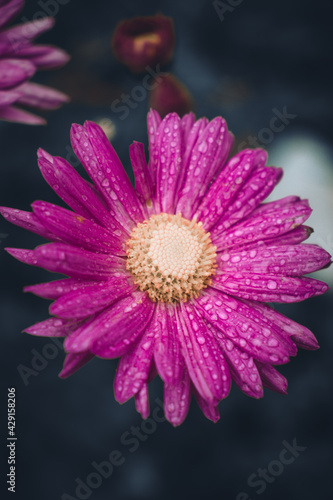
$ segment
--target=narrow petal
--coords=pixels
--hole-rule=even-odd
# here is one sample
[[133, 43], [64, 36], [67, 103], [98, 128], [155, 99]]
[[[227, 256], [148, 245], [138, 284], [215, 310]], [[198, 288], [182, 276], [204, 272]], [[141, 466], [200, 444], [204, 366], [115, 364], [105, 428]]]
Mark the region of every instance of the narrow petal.
[[217, 117], [208, 124], [197, 140], [194, 146], [190, 157], [185, 179], [179, 197], [179, 201], [177, 205], [177, 213], [180, 212], [186, 218], [192, 218], [199, 204], [209, 185], [216, 170], [216, 161], [220, 161], [220, 157], [223, 152], [220, 147], [226, 142], [227, 130], [227, 126], [225, 121], [221, 117]]
[[28, 286], [24, 287], [24, 292], [30, 292], [42, 298], [55, 300], [63, 295], [68, 293], [72, 291], [75, 291], [91, 286], [95, 285], [99, 282], [89, 281], [81, 281], [69, 278], [65, 278], [67, 279], [57, 280], [50, 282]]
[[257, 248], [260, 245], [268, 246], [285, 245], [296, 245], [306, 240], [313, 233], [313, 229], [310, 227], [305, 225], [301, 225], [286, 233], [279, 236], [266, 239], [259, 240], [252, 243], [247, 243], [246, 246], [247, 249]]
[[231, 340], [225, 339], [220, 339], [222, 349], [228, 361], [232, 376], [232, 378], [237, 385], [243, 392], [249, 396], [257, 399], [263, 397], [263, 388], [259, 372], [253, 358], [247, 353], [238, 349], [236, 345], [233, 344]]
[[302, 245], [283, 245], [267, 247], [263, 246], [249, 250], [245, 249], [238, 249], [218, 255], [217, 261], [218, 265], [217, 275], [237, 273], [265, 274], [281, 276], [300, 276], [304, 274], [308, 274], [323, 268], [329, 264], [331, 260], [330, 254], [317, 245], [304, 244]]
[[3, 1], [0, 5], [0, 27], [2, 27], [6, 24], [10, 22], [19, 12], [23, 7], [24, 3], [24, 0], [10, 0], [5, 2], [3, 5]]
[[59, 157], [53, 157], [40, 148], [37, 153], [39, 158], [38, 162], [41, 172], [46, 181], [62, 200], [71, 207], [74, 211], [83, 216], [98, 223], [112, 231], [114, 235], [120, 238], [125, 238], [129, 235], [124, 229], [108, 211], [100, 198], [91, 185], [83, 179], [67, 161]]
[[212, 232], [213, 241], [218, 247], [218, 251], [236, 246], [237, 247], [258, 241], [280, 236], [299, 226], [310, 216], [312, 211], [307, 200], [300, 200], [300, 201], [274, 211], [255, 216], [252, 214], [248, 217], [230, 228], [225, 230], [216, 237], [215, 232]]
[[136, 409], [141, 415], [143, 419], [144, 419], [148, 418], [150, 411], [149, 403], [148, 386], [147, 384], [143, 384], [141, 388], [138, 393], [135, 394], [135, 401]]
[[0, 60], [0, 89], [10, 89], [16, 87], [33, 76], [36, 70], [35, 66], [32, 62], [18, 59], [10, 59], [6, 59]]
[[206, 230], [210, 230], [222, 216], [238, 194], [242, 190], [244, 185], [254, 170], [261, 168], [265, 165], [267, 158], [267, 153], [261, 149], [253, 150], [248, 149], [239, 153], [229, 160], [225, 167], [210, 187], [199, 206], [195, 214], [198, 220], [202, 221]]
[[184, 139], [185, 147], [183, 162], [183, 168], [186, 176], [186, 171], [189, 167], [189, 164], [193, 149], [196, 143], [203, 132], [206, 128], [208, 121], [206, 118], [201, 118], [194, 123], [192, 127], [188, 132], [186, 141], [186, 143]]
[[185, 369], [182, 377], [175, 386], [171, 386], [165, 383], [164, 386], [164, 410], [166, 419], [175, 427], [183, 423], [187, 415], [189, 408], [191, 397], [191, 384], [190, 377]]
[[0, 54], [7, 54], [16, 53], [18, 50], [27, 45], [38, 36], [52, 28], [55, 22], [55, 19], [51, 17], [45, 17], [41, 19], [23, 23], [7, 29], [0, 34]]
[[0, 108], [9, 106], [15, 102], [20, 98], [21, 94], [17, 89], [13, 89], [15, 90], [0, 90]]
[[50, 307], [50, 314], [55, 315], [61, 318], [78, 320], [83, 319], [96, 313], [109, 306], [121, 298], [130, 294], [135, 291], [135, 287], [131, 285], [126, 277], [110, 277], [107, 281], [103, 281], [91, 286], [87, 286], [62, 294]]
[[271, 167], [267, 167], [256, 170], [252, 176], [248, 180], [232, 203], [228, 208], [224, 214], [211, 231], [212, 237], [230, 227], [250, 214], [272, 191], [281, 178], [283, 173], [282, 169]]
[[7, 248], [8, 253], [22, 262], [32, 265], [44, 268], [53, 272], [65, 274], [78, 279], [84, 279], [101, 280], [106, 279], [116, 272], [125, 271], [125, 261], [119, 257], [108, 255], [98, 254], [60, 243], [51, 243], [37, 247], [35, 250], [29, 250], [13, 248]]
[[179, 117], [176, 113], [169, 113], [162, 121], [158, 129], [157, 136], [157, 143], [156, 147], [158, 151], [158, 159], [156, 177], [156, 196], [161, 211], [167, 213], [174, 213], [174, 204], [176, 192], [179, 187], [183, 173], [182, 166], [183, 144], [182, 138], [181, 121]]
[[33, 335], [47, 337], [65, 337], [77, 327], [77, 322], [69, 321], [57, 318], [50, 318], [46, 320], [33, 325], [25, 329], [24, 332]]
[[212, 289], [208, 288], [205, 294], [196, 299], [196, 303], [201, 309], [201, 313], [207, 322], [213, 325], [216, 330], [216, 340], [220, 343], [229, 339], [234, 344], [241, 350], [246, 352], [252, 357], [266, 363], [282, 364], [288, 362], [290, 355], [295, 355], [297, 351], [296, 347], [290, 340], [280, 336], [280, 332], [275, 330], [273, 325], [263, 318], [255, 309], [236, 299], [227, 295]]
[[158, 327], [158, 319], [156, 314], [154, 314], [153, 318], [140, 339], [133, 349], [120, 358], [114, 382], [114, 390], [116, 399], [119, 403], [123, 403], [135, 395], [141, 388], [143, 384], [147, 381], [151, 368], [153, 356], [155, 338]]
[[29, 59], [37, 68], [39, 70], [46, 70], [58, 68], [66, 64], [70, 60], [70, 56], [63, 50], [57, 47], [46, 45], [38, 45], [35, 44], [31, 45], [24, 45], [19, 49], [14, 52], [16, 57]]
[[106, 202], [112, 216], [129, 231], [133, 228], [135, 222], [140, 222], [144, 219], [138, 198], [117, 155], [102, 130], [98, 125], [91, 122], [86, 122], [84, 127], [74, 124], [71, 129], [71, 140], [74, 151]]
[[178, 327], [175, 306], [172, 304], [167, 304], [160, 301], [157, 305], [156, 315], [158, 319], [157, 322], [157, 335], [154, 352], [154, 358], [158, 373], [164, 382], [169, 385], [172, 386], [176, 385], [183, 376], [184, 366], [184, 362], [179, 341]]
[[186, 144], [188, 139], [189, 134], [195, 122], [195, 115], [191, 112], [189, 113], [184, 115], [181, 119], [181, 125], [182, 127], [184, 144]]
[[220, 418], [218, 407], [216, 404], [208, 403], [205, 399], [201, 397], [199, 393], [195, 389], [195, 397], [199, 406], [206, 418], [216, 423]]
[[257, 302], [247, 301], [251, 306], [257, 310], [266, 318], [270, 321], [274, 323], [285, 332], [286, 335], [290, 336], [292, 340], [296, 343], [296, 345], [304, 349], [311, 350], [315, 350], [319, 348], [317, 340], [311, 331], [305, 327], [293, 321], [267, 305]]
[[58, 238], [65, 242], [85, 249], [91, 251], [102, 253], [111, 253], [124, 256], [126, 255], [125, 241], [115, 236], [111, 232], [86, 218], [68, 210], [46, 202], [41, 201], [37, 201], [32, 204], [34, 213], [42, 224], [53, 234]]
[[43, 118], [29, 112], [20, 109], [13, 106], [9, 106], [7, 107], [0, 107], [0, 119], [11, 122], [26, 124], [33, 125], [45, 125], [47, 121]]
[[113, 305], [84, 324], [69, 337], [67, 337], [65, 344], [65, 350], [72, 352], [79, 352], [89, 349], [97, 355], [101, 357], [118, 357], [118, 355], [113, 355], [115, 348], [121, 342], [124, 348], [124, 353], [129, 350], [134, 342], [144, 330], [149, 323], [154, 311], [154, 305], [143, 292], [134, 292], [133, 294], [121, 299]]
[[151, 200], [153, 196], [154, 192], [153, 181], [146, 161], [144, 149], [144, 144], [134, 141], [130, 146], [129, 150], [130, 154], [130, 157], [135, 177], [135, 187], [138, 193], [142, 196], [145, 201]]
[[256, 362], [260, 375], [263, 385], [269, 389], [275, 392], [282, 394], [287, 394], [287, 389], [288, 383], [286, 378], [270, 365]]
[[162, 120], [158, 112], [152, 109], [149, 110], [147, 117], [147, 126], [149, 142], [149, 160], [148, 167], [150, 171], [153, 184], [154, 188], [156, 184], [156, 173], [159, 153], [157, 147], [157, 131]]
[[94, 356], [94, 355], [89, 352], [83, 352], [78, 354], [68, 353], [65, 359], [62, 371], [59, 373], [59, 377], [64, 379], [68, 377], [74, 373], [90, 361]]
[[178, 316], [178, 327], [183, 356], [192, 381], [194, 385], [200, 394], [207, 402], [216, 403], [228, 394], [230, 386], [230, 376], [228, 367], [218, 346], [215, 339], [207, 333], [207, 328], [202, 320], [197, 313], [195, 308], [188, 303], [179, 305]]
[[69, 101], [69, 97], [65, 94], [59, 91], [46, 86], [30, 82], [26, 82], [15, 89], [21, 93], [21, 95], [18, 100], [17, 99], [18, 104], [34, 107], [45, 110], [49, 110], [56, 109], [64, 103]]
[[267, 302], [292, 303], [301, 301], [311, 297], [320, 295], [326, 292], [329, 287], [324, 283], [314, 279], [305, 277], [301, 278], [278, 276], [271, 274], [262, 275], [245, 272], [238, 272], [235, 274], [223, 274], [214, 276], [211, 286], [228, 294], [234, 295], [240, 298]]
[[0, 207], [0, 212], [3, 217], [10, 222], [16, 225], [39, 235], [47, 239], [56, 239], [53, 233], [43, 225], [43, 223], [33, 213], [7, 207]]

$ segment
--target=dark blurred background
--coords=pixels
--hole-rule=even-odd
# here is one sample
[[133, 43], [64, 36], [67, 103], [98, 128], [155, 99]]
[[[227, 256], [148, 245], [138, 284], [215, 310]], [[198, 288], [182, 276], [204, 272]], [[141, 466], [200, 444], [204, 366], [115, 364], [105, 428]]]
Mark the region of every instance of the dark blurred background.
[[[319, 352], [304, 351], [280, 370], [289, 380], [288, 397], [266, 391], [263, 399], [258, 401], [245, 397], [235, 385], [228, 398], [220, 404], [221, 419], [217, 424], [207, 421], [194, 402], [185, 423], [176, 429], [166, 422], [154, 420], [145, 426], [131, 401], [122, 406], [114, 401], [113, 384], [116, 361], [94, 360], [69, 379], [61, 381], [57, 376], [62, 366], [64, 354], [52, 341], [19, 333], [26, 327], [48, 317], [48, 301], [23, 293], [22, 286], [57, 278], [46, 271], [19, 263], [1, 250], [2, 299], [1, 304], [1, 411], [3, 471], [0, 497], [6, 494], [7, 452], [5, 439], [7, 387], [15, 387], [17, 395], [17, 499], [52, 500], [80, 498], [128, 500], [163, 500], [187, 498], [248, 499], [332, 499], [332, 373], [332, 290], [322, 297], [278, 309], [315, 332], [321, 346]], [[129, 168], [128, 146], [134, 139], [147, 144], [145, 125], [147, 100], [141, 101], [123, 121], [111, 108], [112, 102], [142, 82], [142, 75], [135, 76], [115, 60], [110, 50], [110, 37], [117, 23], [124, 18], [161, 12], [174, 18], [177, 42], [174, 60], [165, 68], [176, 75], [188, 88], [195, 100], [197, 116], [224, 116], [236, 137], [236, 147], [254, 137], [269, 151], [270, 163], [285, 168], [285, 177], [274, 194], [274, 199], [292, 193], [308, 197], [314, 210], [309, 223], [317, 229], [310, 239], [333, 253], [332, 70], [332, 2], [304, 0], [254, 0], [215, 2], [201, 0], [133, 1], [71, 0], [63, 5], [57, 4], [56, 27], [41, 38], [41, 42], [55, 44], [67, 50], [72, 56], [71, 62], [61, 70], [36, 74], [34, 81], [53, 86], [70, 94], [71, 103], [47, 115], [48, 126], [34, 127], [0, 122], [1, 166], [1, 205], [28, 210], [31, 202], [37, 199], [58, 203], [56, 196], [41, 177], [36, 162], [36, 152], [39, 145], [52, 154], [73, 159], [70, 148], [69, 133], [71, 123], [102, 119], [113, 120], [116, 132], [112, 142], [125, 166]], [[0, 225], [1, 246], [32, 248], [43, 240], [3, 221]], [[108, 460], [115, 449], [122, 457], [110, 476], [99, 480], [93, 464]], [[285, 108], [293, 117], [280, 133], [270, 134], [270, 119]], [[304, 450], [295, 452], [294, 461], [281, 467], [277, 462], [286, 442], [292, 446], [294, 440]], [[30, 0], [17, 20], [30, 19], [48, 3]], [[157, 398], [162, 398], [162, 385], [154, 380], [150, 390], [151, 410], [158, 408]], [[267, 478], [258, 483], [258, 468], [269, 470]], [[77, 478], [91, 485], [76, 492]], [[332, 272], [317, 274], [332, 283]], [[34, 369], [37, 355], [42, 355], [38, 370]], [[130, 441], [137, 426], [141, 435]], [[25, 369], [29, 370], [25, 379], [19, 374]], [[229, 7], [221, 17], [223, 3]]]

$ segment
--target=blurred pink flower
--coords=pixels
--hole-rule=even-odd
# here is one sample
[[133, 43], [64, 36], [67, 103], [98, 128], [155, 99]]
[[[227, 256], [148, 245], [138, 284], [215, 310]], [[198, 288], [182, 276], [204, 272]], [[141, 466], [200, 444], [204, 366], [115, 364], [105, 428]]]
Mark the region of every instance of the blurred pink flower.
[[121, 21], [115, 28], [111, 43], [113, 52], [116, 58], [134, 72], [143, 72], [147, 66], [153, 66], [166, 64], [172, 57], [175, 44], [175, 35], [173, 21], [172, 19], [161, 14], [154, 15], [156, 16], [138, 17]]
[[53, 241], [32, 250], [8, 248], [8, 252], [22, 262], [69, 276], [69, 278], [27, 287], [26, 291], [56, 301], [49, 307], [53, 317], [26, 329], [32, 335], [65, 337], [64, 348], [68, 352], [60, 377], [68, 377], [95, 356], [108, 359], [120, 357], [114, 388], [116, 398], [121, 404], [134, 396], [137, 408], [145, 419], [149, 415], [148, 384], [158, 373], [164, 383], [164, 409], [166, 417], [173, 425], [180, 425], [185, 419], [193, 393], [206, 417], [214, 421], [219, 419], [218, 403], [228, 395], [232, 379], [245, 394], [257, 398], [263, 397], [263, 385], [279, 393], [286, 393], [287, 381], [273, 366], [286, 363], [297, 351], [297, 346], [310, 350], [318, 347], [315, 337], [308, 329], [283, 316], [266, 304], [270, 302], [291, 303], [324, 293], [328, 287], [324, 282], [302, 276], [329, 265], [331, 256], [317, 245], [303, 244], [312, 230], [303, 224], [312, 212], [307, 201], [294, 196], [263, 204], [282, 176], [282, 169], [266, 166], [267, 154], [263, 149], [245, 150], [227, 160], [234, 139], [222, 117], [196, 120], [192, 112], [181, 118], [173, 112], [162, 119], [155, 110], [147, 114], [150, 158], [147, 166], [143, 144], [135, 142], [129, 147], [136, 183], [133, 188], [117, 155], [99, 126], [92, 122], [72, 126], [71, 140], [74, 151], [94, 183], [87, 182], [63, 159], [39, 150], [39, 166], [45, 179], [72, 211], [43, 201], [33, 202], [33, 213], [2, 207], [1, 212], [7, 220]]
[[46, 17], [40, 20], [28, 22], [9, 28], [4, 27], [18, 14], [24, 4], [24, 0], [0, 0], [0, 119], [33, 125], [45, 124], [45, 119], [21, 109], [15, 105], [31, 106], [44, 110], [54, 109], [69, 100], [68, 96], [57, 90], [29, 81], [38, 69], [52, 69], [64, 65], [69, 59], [68, 54], [59, 48], [46, 45], [34, 45], [34, 39], [54, 26], [54, 18]]

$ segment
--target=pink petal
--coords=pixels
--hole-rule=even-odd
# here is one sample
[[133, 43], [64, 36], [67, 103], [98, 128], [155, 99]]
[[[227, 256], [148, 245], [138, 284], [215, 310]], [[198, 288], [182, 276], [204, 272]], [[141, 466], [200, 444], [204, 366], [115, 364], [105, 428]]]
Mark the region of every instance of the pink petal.
[[175, 427], [183, 423], [187, 415], [189, 408], [191, 397], [191, 383], [190, 378], [186, 370], [184, 370], [182, 378], [178, 381], [176, 385], [172, 386], [165, 383], [164, 386], [164, 411], [166, 419]]
[[195, 390], [194, 394], [196, 399], [199, 406], [206, 418], [216, 423], [220, 418], [218, 407], [216, 404], [209, 403], [204, 399], [201, 397], [199, 393]]
[[331, 256], [323, 249], [316, 245], [302, 244], [304, 245], [283, 245], [267, 247], [263, 246], [249, 250], [245, 249], [236, 249], [227, 253], [218, 254], [217, 261], [218, 265], [217, 276], [221, 276], [225, 273], [230, 274], [239, 272], [244, 273], [267, 274], [281, 276], [298, 276], [311, 273], [325, 267], [331, 260]]
[[46, 320], [33, 325], [25, 329], [24, 332], [34, 335], [38, 336], [53, 337], [65, 337], [77, 327], [78, 323], [61, 319], [55, 318], [50, 318]]
[[7, 248], [8, 253], [22, 262], [32, 265], [42, 267], [50, 271], [65, 274], [78, 279], [104, 280], [116, 272], [125, 271], [125, 265], [124, 260], [117, 256], [99, 254], [80, 249], [61, 243], [52, 243], [37, 247], [35, 250], [29, 250], [13, 248]]
[[191, 112], [189, 113], [184, 115], [181, 119], [181, 123], [183, 134], [183, 138], [184, 144], [186, 144], [188, 139], [189, 134], [195, 122], [195, 115]]
[[196, 143], [199, 139], [201, 135], [206, 128], [208, 122], [207, 118], [201, 118], [194, 123], [192, 127], [188, 132], [186, 141], [185, 145], [185, 150], [183, 158], [183, 166], [185, 173], [188, 168], [192, 152], [192, 151]]
[[35, 66], [32, 62], [18, 59], [5, 59], [0, 61], [0, 89], [10, 89], [17, 86], [27, 80], [33, 76], [36, 70]]
[[51, 17], [45, 17], [40, 19], [14, 26], [0, 33], [0, 54], [8, 54], [15, 53], [23, 47], [29, 44], [29, 42], [39, 36], [53, 27], [55, 19]]
[[240, 349], [246, 352], [251, 356], [263, 362], [273, 364], [282, 364], [289, 361], [289, 355], [295, 355], [297, 351], [296, 347], [290, 340], [285, 338], [280, 335], [280, 331], [275, 329], [273, 324], [269, 322], [253, 308], [234, 298], [208, 287], [204, 295], [196, 299], [196, 304], [201, 308], [200, 312], [204, 317], [207, 322], [211, 323], [216, 330], [215, 336], [218, 341], [229, 340]]
[[222, 349], [228, 361], [233, 380], [244, 393], [253, 398], [259, 398], [263, 397], [263, 390], [259, 372], [253, 358], [247, 353], [237, 348], [230, 340], [224, 339], [220, 339]]
[[224, 214], [211, 231], [212, 237], [222, 232], [250, 214], [272, 191], [281, 178], [282, 176], [282, 169], [278, 169], [273, 167], [267, 167], [256, 170], [254, 173], [248, 180], [233, 202], [228, 208]]
[[156, 197], [161, 212], [170, 213], [174, 213], [175, 204], [174, 206], [175, 196], [180, 184], [183, 173], [182, 162], [183, 146], [181, 126], [181, 121], [179, 117], [176, 113], [170, 113], [164, 118], [159, 126], [156, 136], [157, 140], [156, 148], [158, 151], [158, 159], [156, 167]]
[[90, 251], [102, 253], [110, 253], [123, 256], [126, 255], [125, 241], [118, 238], [105, 228], [104, 228], [84, 217], [75, 213], [47, 202], [37, 201], [32, 204], [34, 213], [42, 224], [53, 234], [58, 238], [65, 242], [85, 249]]
[[19, 49], [14, 52], [16, 57], [29, 59], [39, 70], [41, 69], [45, 70], [58, 68], [64, 65], [70, 60], [70, 56], [63, 50], [56, 47], [51, 46], [47, 45], [37, 45], [24, 45]]
[[277, 311], [265, 304], [262, 304], [258, 302], [249, 302], [250, 305], [261, 313], [267, 319], [275, 324], [284, 331], [286, 335], [290, 336], [292, 340], [296, 343], [296, 345], [304, 349], [311, 350], [315, 350], [319, 348], [317, 340], [311, 331], [302, 325], [299, 324], [286, 317]]
[[50, 307], [50, 314], [55, 315], [61, 318], [78, 320], [92, 315], [111, 305], [122, 297], [130, 295], [136, 288], [130, 284], [126, 277], [110, 277], [107, 281], [103, 281], [93, 285], [79, 288], [79, 289], [70, 291], [61, 295]]
[[238, 272], [235, 274], [223, 274], [214, 276], [211, 286], [226, 293], [245, 299], [267, 302], [291, 303], [301, 301], [313, 296], [317, 296], [326, 292], [328, 287], [325, 283], [311, 278], [299, 278], [279, 276], [272, 274], [263, 275], [246, 272]]
[[112, 231], [114, 235], [120, 238], [128, 238], [128, 234], [118, 222], [108, 212], [98, 195], [90, 184], [83, 179], [67, 161], [59, 157], [53, 157], [40, 148], [37, 153], [39, 158], [38, 163], [42, 174], [45, 179], [63, 201], [69, 205], [74, 211], [83, 216], [98, 223]]
[[17, 89], [13, 90], [1, 90], [0, 93], [0, 108], [9, 106], [15, 102], [20, 98], [21, 94]]
[[199, 204], [209, 185], [216, 170], [216, 162], [220, 163], [222, 154], [224, 154], [224, 161], [229, 151], [225, 151], [226, 138], [228, 133], [226, 123], [220, 116], [208, 123], [205, 129], [198, 138], [192, 150], [182, 189], [179, 196], [179, 201], [177, 205], [177, 213], [180, 212], [186, 218], [192, 218]]
[[[79, 352], [89, 349], [98, 356], [108, 358], [117, 357], [125, 353], [144, 330], [149, 323], [154, 311], [154, 305], [144, 293], [140, 292], [134, 292], [131, 295], [121, 299], [113, 305], [109, 307], [86, 323], [67, 338], [64, 345], [66, 350], [72, 352]], [[122, 354], [112, 355], [121, 342], [123, 349]]]
[[13, 106], [6, 107], [0, 108], [0, 119], [11, 122], [33, 125], [46, 125], [46, 120], [38, 116], [26, 111], [17, 108]]
[[83, 289], [90, 286], [96, 285], [99, 282], [89, 281], [80, 281], [70, 278], [59, 280], [50, 282], [28, 286], [24, 287], [24, 292], [30, 292], [40, 297], [53, 300], [59, 297], [72, 291]]
[[268, 246], [283, 245], [295, 245], [301, 243], [307, 239], [313, 233], [313, 229], [310, 227], [305, 225], [301, 225], [286, 233], [276, 237], [265, 239], [260, 240], [253, 243], [247, 244], [246, 247], [248, 249], [256, 248], [260, 245]]
[[199, 206], [195, 214], [198, 220], [201, 220], [206, 230], [210, 230], [221, 217], [241, 190], [253, 171], [265, 165], [267, 158], [267, 153], [261, 149], [253, 150], [246, 149], [230, 159], [222, 171], [210, 187]]
[[197, 390], [206, 401], [215, 404], [228, 394], [230, 386], [230, 376], [228, 367], [215, 339], [210, 335], [203, 321], [199, 316], [195, 308], [188, 302], [185, 304], [181, 303], [177, 312], [179, 333], [183, 356], [192, 381]]
[[174, 304], [167, 304], [160, 301], [157, 305], [156, 315], [157, 317], [157, 333], [154, 351], [154, 358], [158, 373], [164, 382], [169, 385], [172, 386], [176, 385], [183, 375], [184, 367], [184, 362], [181, 350], [179, 339], [177, 320], [175, 308]]
[[270, 365], [256, 362], [262, 381], [263, 385], [269, 389], [275, 392], [282, 394], [287, 394], [287, 387], [288, 383], [285, 377], [282, 375], [275, 369]]
[[143, 384], [147, 381], [150, 371], [152, 363], [154, 347], [154, 341], [156, 334], [157, 324], [157, 316], [155, 314], [142, 336], [132, 350], [120, 358], [114, 382], [114, 386], [115, 398], [119, 403], [123, 403], [135, 395], [141, 388]]
[[3, 217], [10, 222], [18, 226], [42, 236], [47, 239], [56, 239], [53, 233], [46, 228], [36, 216], [36, 215], [32, 213], [6, 207], [0, 207], [0, 212]]
[[2, 27], [6, 24], [10, 22], [19, 12], [23, 7], [24, 3], [24, 0], [8, 0], [10, 1], [1, 2], [0, 7], [0, 27]]
[[129, 231], [133, 228], [135, 222], [141, 222], [144, 218], [141, 209], [140, 203], [120, 161], [114, 150], [100, 127], [92, 122], [86, 122], [84, 127], [74, 124], [71, 130], [71, 140], [74, 151], [87, 171], [89, 175], [104, 198], [113, 217]]
[[151, 200], [153, 196], [154, 192], [153, 183], [152, 177], [147, 165], [144, 149], [144, 144], [134, 141], [130, 146], [129, 150], [130, 156], [135, 178], [135, 183], [136, 191], [142, 196], [145, 201]]
[[135, 394], [135, 401], [136, 409], [141, 415], [143, 419], [144, 419], [148, 418], [150, 411], [149, 405], [148, 386], [147, 384], [143, 384], [141, 388], [138, 393]]
[[17, 100], [18, 104], [35, 107], [45, 110], [49, 110], [56, 109], [64, 103], [69, 101], [69, 97], [63, 93], [59, 91], [46, 86], [34, 83], [28, 82], [24, 83], [15, 89], [23, 95]]
[[74, 373], [90, 361], [94, 356], [94, 355], [89, 352], [83, 352], [78, 354], [68, 353], [65, 359], [62, 371], [59, 373], [59, 377], [64, 379], [68, 377]]
[[149, 142], [149, 160], [148, 167], [150, 171], [153, 184], [154, 188], [156, 184], [156, 172], [159, 155], [159, 152], [157, 148], [157, 131], [160, 124], [162, 120], [158, 112], [152, 109], [149, 110], [147, 117], [147, 126]]
[[216, 236], [215, 230], [213, 230], [213, 241], [218, 247], [218, 251], [236, 246], [246, 245], [255, 241], [268, 239], [277, 237], [284, 234], [302, 224], [310, 215], [312, 211], [308, 204], [308, 200], [302, 200], [293, 204], [282, 207], [277, 210], [255, 216], [253, 213], [248, 217]]

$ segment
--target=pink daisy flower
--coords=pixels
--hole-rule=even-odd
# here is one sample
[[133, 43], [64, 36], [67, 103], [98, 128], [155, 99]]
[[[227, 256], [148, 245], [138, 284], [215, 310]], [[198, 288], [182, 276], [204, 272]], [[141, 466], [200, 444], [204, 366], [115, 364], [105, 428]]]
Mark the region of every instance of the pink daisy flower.
[[46, 17], [40, 20], [25, 23], [9, 28], [4, 27], [18, 14], [24, 4], [24, 0], [0, 0], [0, 119], [33, 125], [45, 124], [45, 119], [21, 109], [16, 105], [30, 106], [45, 110], [55, 109], [68, 100], [68, 96], [61, 92], [43, 85], [33, 83], [29, 81], [36, 71], [42, 69], [53, 69], [61, 66], [69, 60], [68, 54], [62, 50], [51, 46], [34, 44], [34, 39], [54, 26], [54, 18]]
[[311, 212], [307, 201], [294, 196], [263, 204], [281, 177], [281, 169], [266, 166], [267, 153], [260, 149], [243, 151], [227, 161], [233, 140], [224, 120], [218, 117], [209, 122], [205, 117], [197, 121], [192, 113], [181, 118], [173, 112], [162, 120], [155, 110], [148, 114], [149, 151], [150, 157], [147, 166], [143, 144], [135, 142], [129, 147], [137, 187], [132, 186], [118, 157], [99, 126], [91, 122], [72, 126], [71, 139], [74, 151], [94, 183], [88, 183], [63, 159], [39, 150], [39, 166], [45, 179], [72, 211], [40, 200], [32, 203], [33, 213], [2, 207], [1, 212], [9, 221], [54, 241], [31, 250], [8, 248], [9, 253], [22, 262], [69, 276], [69, 278], [27, 287], [26, 291], [54, 301], [50, 307], [51, 318], [28, 328], [26, 332], [35, 335], [65, 337], [64, 348], [68, 352], [60, 377], [67, 377], [96, 356], [107, 359], [120, 357], [114, 384], [115, 397], [122, 404], [134, 395], [137, 409], [145, 419], [149, 415], [148, 384], [158, 373], [164, 383], [164, 406], [166, 418], [174, 425], [182, 424], [193, 394], [206, 417], [214, 421], [219, 419], [218, 403], [228, 395], [232, 379], [246, 395], [262, 398], [264, 386], [281, 393], [286, 393], [287, 380], [273, 367], [285, 363], [296, 354], [297, 346], [310, 350], [318, 347], [315, 337], [308, 329], [288, 319], [268, 306], [267, 302], [296, 302], [324, 293], [328, 287], [322, 281], [302, 276], [329, 265], [330, 255], [317, 245], [303, 244], [312, 230], [303, 224]]

